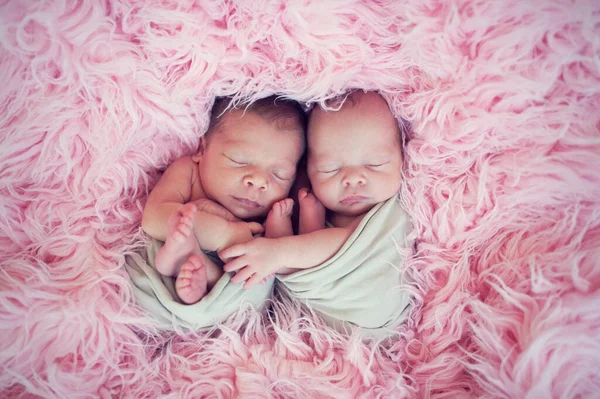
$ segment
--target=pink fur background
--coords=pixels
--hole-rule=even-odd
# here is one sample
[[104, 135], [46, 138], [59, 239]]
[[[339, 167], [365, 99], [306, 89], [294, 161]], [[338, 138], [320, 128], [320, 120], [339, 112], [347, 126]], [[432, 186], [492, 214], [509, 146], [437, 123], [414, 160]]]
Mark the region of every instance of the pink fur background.
[[[0, 1], [0, 397], [232, 397], [309, 398], [326, 397], [549, 398], [600, 397], [600, 7], [596, 1], [487, 1], [360, 1], [350, 0], [304, 1], [177, 1]], [[177, 157], [194, 150], [207, 124], [207, 110], [214, 95], [262, 96], [276, 92], [304, 101], [321, 100], [355, 87], [381, 90], [392, 103], [394, 111], [412, 124], [403, 194], [419, 240], [418, 253], [408, 266], [416, 274], [415, 307], [399, 341], [382, 348], [334, 333], [294, 303], [276, 301], [272, 318], [252, 312], [240, 315], [214, 334], [161, 333], [136, 304], [123, 266], [124, 254], [141, 246], [140, 220], [143, 204], [161, 169]]]

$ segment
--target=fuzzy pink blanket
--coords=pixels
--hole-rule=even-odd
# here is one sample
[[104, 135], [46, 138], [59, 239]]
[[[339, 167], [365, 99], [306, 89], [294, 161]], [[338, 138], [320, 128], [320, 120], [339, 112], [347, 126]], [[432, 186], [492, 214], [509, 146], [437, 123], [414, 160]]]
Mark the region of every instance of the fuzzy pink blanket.
[[[587, 398], [600, 395], [600, 9], [597, 1], [435, 0], [379, 1], [333, 0], [324, 1], [62, 0], [37, 2], [1, 0], [0, 13], [0, 397], [224, 397], [317, 398], [390, 397]], [[317, 101], [356, 87], [382, 91], [397, 114], [413, 124], [403, 194], [416, 227], [418, 251], [408, 266], [416, 277], [416, 302], [400, 339], [384, 347], [334, 333], [297, 304], [275, 299], [271, 315], [247, 312], [210, 334], [162, 333], [136, 303], [124, 266], [124, 254], [141, 246], [140, 220], [143, 204], [162, 167], [195, 148], [205, 127], [212, 96], [237, 93], [256, 97], [278, 92], [303, 101]]]

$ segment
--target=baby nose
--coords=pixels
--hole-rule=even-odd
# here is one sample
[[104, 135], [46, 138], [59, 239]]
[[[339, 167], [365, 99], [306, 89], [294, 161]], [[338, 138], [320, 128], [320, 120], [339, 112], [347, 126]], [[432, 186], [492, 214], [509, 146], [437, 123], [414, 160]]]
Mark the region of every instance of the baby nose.
[[253, 173], [245, 176], [243, 182], [246, 187], [255, 188], [259, 190], [263, 191], [267, 189], [267, 179], [260, 173]]
[[343, 181], [344, 186], [348, 187], [351, 186], [361, 186], [365, 185], [366, 181], [364, 175], [357, 170], [348, 170], [344, 176]]

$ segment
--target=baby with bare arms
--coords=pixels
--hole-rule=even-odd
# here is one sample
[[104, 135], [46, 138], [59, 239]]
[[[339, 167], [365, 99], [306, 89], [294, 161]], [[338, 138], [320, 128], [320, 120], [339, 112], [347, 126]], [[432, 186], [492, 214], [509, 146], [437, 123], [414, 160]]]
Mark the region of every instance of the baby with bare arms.
[[[226, 260], [225, 271], [237, 271], [232, 282], [245, 282], [244, 288], [249, 288], [273, 273], [286, 274], [320, 265], [338, 252], [366, 214], [377, 205], [398, 195], [402, 179], [402, 137], [397, 121], [384, 98], [376, 92], [352, 92], [338, 111], [327, 111], [317, 106], [310, 114], [307, 132], [307, 172], [313, 191], [306, 189], [299, 190], [300, 217], [299, 222], [299, 236], [260, 238], [233, 246], [219, 253], [222, 259]], [[330, 223], [330, 228], [326, 228], [326, 220]]]
[[[252, 241], [253, 235], [264, 231], [265, 237], [274, 238], [292, 234], [291, 215], [294, 200], [287, 198], [295, 178], [297, 165], [304, 151], [304, 112], [297, 103], [272, 96], [257, 101], [244, 108], [230, 107], [231, 99], [218, 98], [213, 106], [209, 129], [201, 139], [198, 153], [178, 159], [168, 167], [150, 194], [143, 213], [142, 228], [150, 236], [165, 243], [156, 255], [155, 264], [157, 271], [166, 276], [176, 276], [175, 288], [178, 296], [185, 304], [192, 304], [201, 300], [222, 275], [224, 271], [205, 253], [224, 250], [232, 245]], [[264, 228], [260, 223], [266, 217]]]

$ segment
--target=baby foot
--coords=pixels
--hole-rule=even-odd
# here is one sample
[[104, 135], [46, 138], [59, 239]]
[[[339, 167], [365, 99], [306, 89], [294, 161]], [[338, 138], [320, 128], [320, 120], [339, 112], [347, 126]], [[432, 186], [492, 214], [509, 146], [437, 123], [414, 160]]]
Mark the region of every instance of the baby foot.
[[291, 216], [293, 209], [294, 202], [290, 197], [274, 203], [266, 219], [265, 226], [265, 237], [270, 238], [276, 238], [293, 235], [293, 232], [291, 220]]
[[298, 193], [298, 197], [300, 210], [299, 225], [299, 234], [305, 234], [325, 228], [326, 209], [318, 199], [306, 188], [301, 188]]
[[158, 251], [155, 260], [155, 267], [162, 275], [169, 276], [176, 275], [181, 264], [183, 264], [192, 253], [197, 253], [201, 251], [193, 231], [193, 221], [197, 207], [193, 204], [186, 204], [177, 212], [172, 215], [168, 220], [168, 234], [165, 243]]
[[191, 255], [188, 260], [181, 267], [175, 283], [176, 293], [183, 302], [187, 304], [192, 304], [197, 302], [206, 295], [207, 289], [207, 271], [201, 259], [195, 255]]

